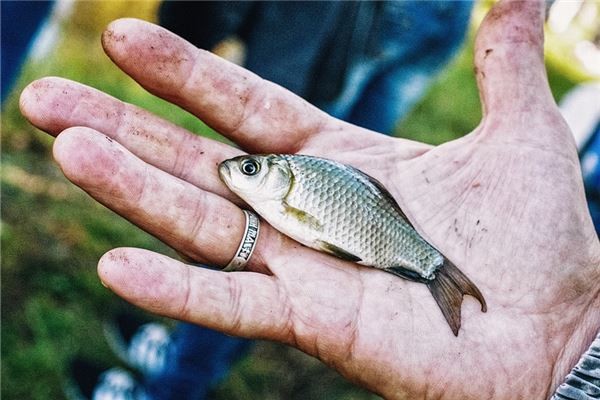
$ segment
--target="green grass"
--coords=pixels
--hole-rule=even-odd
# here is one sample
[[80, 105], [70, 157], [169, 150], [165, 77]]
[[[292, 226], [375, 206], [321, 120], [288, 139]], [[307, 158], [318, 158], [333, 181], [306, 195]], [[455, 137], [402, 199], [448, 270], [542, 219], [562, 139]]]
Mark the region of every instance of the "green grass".
[[[117, 246], [135, 246], [172, 254], [166, 246], [94, 202], [85, 194], [67, 182], [51, 159], [52, 139], [30, 126], [18, 112], [18, 93], [26, 83], [45, 75], [57, 75], [77, 80], [105, 91], [121, 99], [142, 106], [195, 132], [211, 137], [217, 135], [192, 116], [176, 107], [149, 95], [134, 82], [119, 71], [102, 53], [99, 42], [99, 33], [108, 20], [118, 16], [107, 12], [104, 19], [92, 12], [85, 1], [64, 31], [70, 32], [47, 59], [26, 66], [14, 94], [2, 110], [1, 236], [2, 256], [2, 396], [7, 399], [61, 399], [69, 359], [79, 354], [106, 365], [117, 363], [101, 333], [103, 320], [126, 305], [98, 282], [95, 270], [97, 261], [104, 252]], [[216, 399], [372, 399], [377, 397], [352, 385], [314, 359], [293, 349], [261, 341], [249, 356], [238, 362], [231, 375], [217, 388]], [[447, 70], [441, 74], [426, 96], [396, 131], [399, 135], [434, 144], [445, 142], [472, 130], [477, 124], [481, 115], [478, 96], [472, 70], [472, 47], [467, 45]], [[550, 82], [558, 99], [574, 84], [574, 80], [565, 78], [563, 71], [549, 65]], [[92, 28], [82, 29], [81, 21], [91, 24]], [[124, 9], [123, 14], [131, 14], [131, 10]]]
[[458, 53], [447, 69], [438, 76], [425, 97], [419, 102], [408, 116], [397, 127], [395, 135], [436, 145], [454, 139], [467, 133], [476, 127], [481, 117], [481, 111], [477, 88], [473, 72], [473, 49], [470, 42]]

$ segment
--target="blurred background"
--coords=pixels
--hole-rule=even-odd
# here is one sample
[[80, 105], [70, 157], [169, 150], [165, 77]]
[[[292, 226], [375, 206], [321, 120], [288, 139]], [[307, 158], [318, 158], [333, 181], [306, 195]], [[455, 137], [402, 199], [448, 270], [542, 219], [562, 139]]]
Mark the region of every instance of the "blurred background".
[[[96, 263], [103, 253], [114, 247], [135, 246], [174, 255], [170, 249], [95, 202], [65, 179], [52, 160], [51, 151], [53, 139], [29, 125], [18, 110], [18, 94], [31, 80], [50, 75], [72, 79], [102, 90], [120, 99], [148, 109], [198, 134], [221, 140], [219, 135], [182, 110], [148, 94], [110, 62], [101, 49], [100, 34], [110, 21], [120, 17], [134, 17], [155, 22], [160, 1], [62, 1], [55, 3], [2, 105], [1, 212], [2, 323], [1, 327], [2, 397], [9, 399], [62, 399], [68, 362], [76, 353], [110, 364], [118, 364], [101, 333], [104, 319], [124, 307], [123, 302], [101, 285], [96, 275]], [[236, 364], [231, 373], [217, 388], [214, 395], [215, 399], [373, 399], [378, 397], [352, 385], [317, 361], [295, 350], [274, 343], [262, 342]], [[480, 2], [475, 6], [467, 39], [456, 56], [410, 113], [394, 129], [395, 135], [436, 144], [450, 140], [469, 132], [478, 124], [481, 114], [472, 65], [474, 33], [491, 2]], [[553, 5], [546, 29], [546, 61], [551, 88], [557, 102], [577, 84], [600, 79], [600, 3], [596, 1], [558, 1]], [[219, 54], [238, 61], [243, 60], [243, 44], [228, 39], [214, 48]], [[2, 50], [8, 41], [3, 28]]]

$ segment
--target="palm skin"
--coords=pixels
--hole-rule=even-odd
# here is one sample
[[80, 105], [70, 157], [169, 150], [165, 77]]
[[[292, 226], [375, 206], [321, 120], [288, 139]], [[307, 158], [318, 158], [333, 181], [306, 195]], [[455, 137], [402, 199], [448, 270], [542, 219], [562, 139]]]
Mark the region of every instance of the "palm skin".
[[[120, 67], [150, 91], [189, 110], [249, 152], [300, 153], [331, 158], [352, 165], [377, 178], [388, 188], [420, 233], [474, 281], [487, 300], [488, 312], [482, 313], [476, 300], [466, 296], [462, 308], [462, 329], [455, 338], [425, 286], [309, 250], [263, 224], [260, 238], [247, 272], [226, 273], [196, 268], [144, 249], [114, 249], [99, 261], [99, 274], [104, 284], [126, 299], [150, 311], [214, 328], [230, 334], [285, 342], [321, 359], [350, 379], [387, 398], [436, 399], [540, 399], [548, 397], [591, 342], [600, 325], [600, 246], [587, 212], [575, 148], [568, 128], [561, 118], [547, 86], [542, 57], [542, 2], [501, 2], [489, 14], [479, 32], [476, 47], [476, 69], [485, 115], [477, 130], [459, 139], [435, 148], [419, 143], [382, 136], [331, 118], [290, 93], [212, 55], [199, 50], [161, 28], [136, 20], [119, 20], [110, 25], [102, 39], [106, 52]], [[238, 246], [243, 226], [242, 203], [218, 180], [216, 164], [238, 154], [241, 150], [193, 135], [149, 113], [79, 84], [52, 77], [33, 82], [21, 95], [21, 109], [33, 124], [56, 136], [54, 155], [67, 177], [98, 200], [189, 257], [207, 263], [225, 266]]]

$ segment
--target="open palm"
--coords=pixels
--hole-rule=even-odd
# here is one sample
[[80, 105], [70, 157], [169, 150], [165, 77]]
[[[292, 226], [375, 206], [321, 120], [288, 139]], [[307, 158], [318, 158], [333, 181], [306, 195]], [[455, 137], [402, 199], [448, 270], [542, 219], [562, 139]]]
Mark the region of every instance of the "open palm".
[[[193, 46], [163, 29], [138, 20], [117, 20], [107, 29], [102, 42], [110, 58], [151, 92], [184, 107], [250, 153], [300, 153], [326, 157], [353, 165], [380, 180], [393, 195], [420, 233], [459, 266], [478, 286], [487, 300], [488, 312], [483, 314], [475, 300], [465, 297], [460, 335], [454, 337], [426, 287], [306, 249], [263, 223], [259, 243], [246, 272], [226, 273], [191, 267], [168, 257], [138, 249], [115, 249], [103, 257], [98, 267], [102, 281], [121, 296], [150, 311], [200, 324], [232, 334], [287, 342], [324, 361], [351, 379], [388, 398], [547, 398], [591, 341], [600, 324], [600, 246], [586, 209], [576, 151], [567, 126], [560, 116], [547, 86], [542, 57], [543, 2], [507, 2], [498, 4], [481, 27], [476, 46], [476, 71], [484, 105], [484, 119], [475, 131], [455, 141], [437, 147], [376, 134], [332, 118], [283, 89]], [[228, 263], [239, 243], [244, 223], [242, 203], [218, 180], [217, 163], [242, 153], [240, 149], [198, 137], [145, 111], [83, 85], [57, 78], [46, 78], [32, 83], [21, 96], [21, 110], [33, 124], [57, 137], [53, 152], [66, 176], [98, 200], [194, 260], [221, 266]]]

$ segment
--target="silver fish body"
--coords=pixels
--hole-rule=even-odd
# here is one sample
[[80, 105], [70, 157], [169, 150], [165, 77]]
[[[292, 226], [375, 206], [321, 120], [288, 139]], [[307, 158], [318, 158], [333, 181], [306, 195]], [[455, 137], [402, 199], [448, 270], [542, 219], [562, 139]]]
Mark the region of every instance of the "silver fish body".
[[479, 299], [485, 312], [485, 302], [477, 288], [451, 263], [442, 254], [419, 235], [391, 195], [380, 183], [355, 168], [327, 159], [301, 155], [279, 155], [272, 154], [242, 156], [224, 161], [219, 167], [219, 174], [226, 185], [246, 202], [276, 229], [305, 245], [363, 265], [378, 268], [410, 280], [427, 283], [456, 335], [460, 326], [460, 308], [463, 294], [470, 294]]

